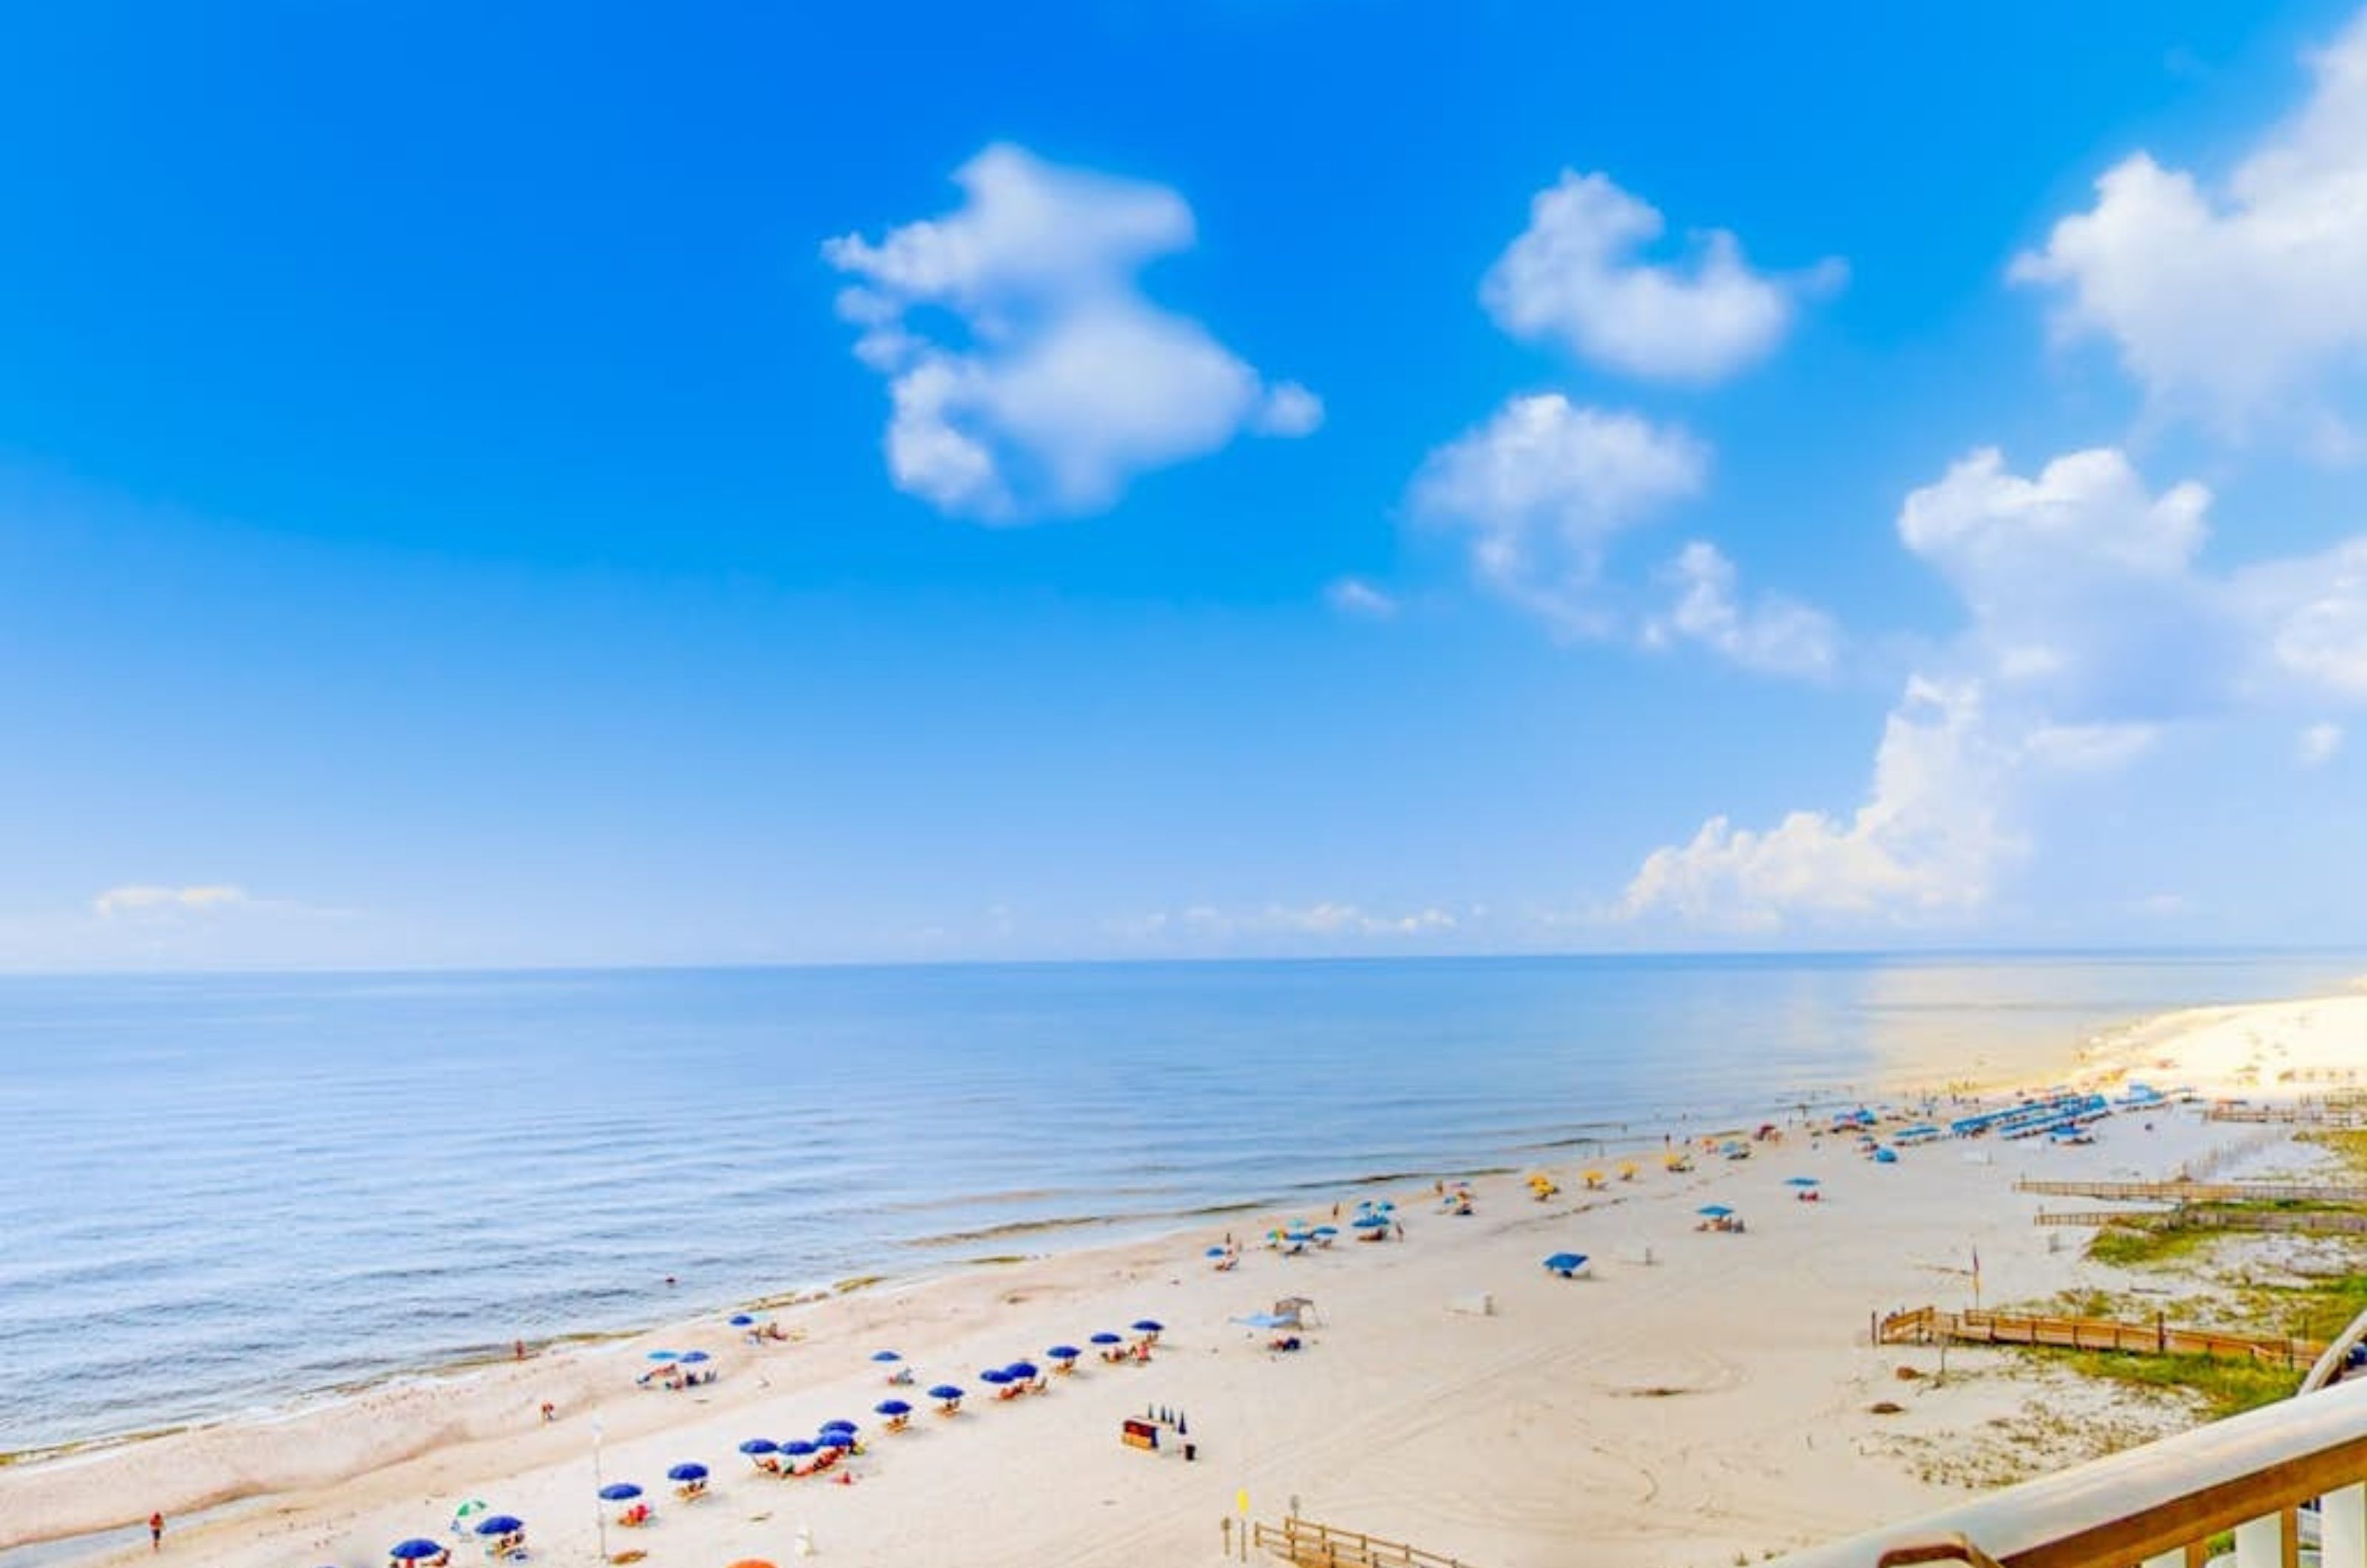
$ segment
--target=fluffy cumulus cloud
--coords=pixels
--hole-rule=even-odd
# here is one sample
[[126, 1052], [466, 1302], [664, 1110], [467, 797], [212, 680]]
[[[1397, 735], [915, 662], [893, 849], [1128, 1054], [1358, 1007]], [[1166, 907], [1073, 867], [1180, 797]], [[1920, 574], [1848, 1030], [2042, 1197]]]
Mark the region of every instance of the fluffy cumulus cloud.
[[1218, 450], [1243, 431], [1283, 437], [1307, 435], [1321, 423], [1321, 400], [1296, 383], [1270, 384], [1196, 321], [1152, 303], [1138, 287], [1143, 267], [1195, 243], [1194, 216], [1172, 188], [1048, 164], [1013, 145], [989, 147], [956, 173], [965, 203], [950, 215], [896, 227], [877, 243], [851, 234], [826, 243], [824, 259], [853, 281], [839, 295], [839, 314], [858, 328], [857, 356], [889, 378], [891, 409], [885, 446], [894, 484], [947, 513], [1001, 523], [1110, 507], [1136, 475]]
[[1999, 864], [2021, 846], [2003, 823], [1993, 786], [2010, 761], [1995, 751], [1977, 682], [1944, 684], [1917, 677], [1886, 724], [1865, 800], [1847, 817], [1796, 810], [1765, 831], [1736, 828], [1723, 816], [1707, 820], [1690, 840], [1649, 854], [1626, 888], [1619, 908], [1625, 916], [1668, 916], [1705, 930], [1773, 931], [1795, 919], [1945, 915], [1982, 904]]
[[1606, 546], [1613, 537], [1670, 502], [1699, 491], [1708, 468], [1708, 449], [1680, 428], [1655, 424], [1633, 413], [1575, 405], [1557, 392], [1512, 398], [1485, 423], [1433, 452], [1414, 481], [1410, 499], [1418, 518], [1466, 535], [1474, 574], [1494, 591], [1571, 631], [1595, 636], [1610, 629], [1611, 620], [1594, 592]]
[[217, 911], [245, 906], [253, 902], [243, 888], [231, 885], [195, 885], [191, 886], [129, 885], [106, 890], [92, 899], [92, 910], [103, 919], [155, 915], [172, 915]]
[[1665, 615], [1647, 622], [1642, 637], [1647, 647], [1664, 648], [1686, 642], [1700, 645], [1747, 669], [1772, 674], [1818, 677], [1830, 673], [1838, 658], [1839, 634], [1830, 618], [1820, 610], [1776, 593], [1745, 601], [1739, 590], [1738, 569], [1721, 550], [1706, 541], [1693, 541], [1683, 548], [1664, 573], [1673, 591], [1673, 603]]
[[[2154, 491], [2123, 452], [2101, 448], [2057, 457], [2031, 478], [2010, 472], [1997, 451], [1976, 451], [1906, 499], [1897, 521], [1901, 543], [1950, 583], [1964, 605], [1964, 628], [1928, 656], [1886, 724], [1866, 799], [1851, 816], [1799, 811], [1761, 832], [1715, 818], [1685, 842], [1653, 852], [1630, 883], [1620, 908], [1630, 917], [1668, 916], [1690, 924], [1764, 929], [1793, 922], [1871, 924], [1944, 919], [1981, 908], [2026, 838], [2018, 824], [2029, 801], [2052, 777], [2113, 773], [2145, 758], [2168, 727], [2226, 715], [2367, 701], [2367, 535], [2321, 553], [2215, 572], [2203, 564], [2212, 495], [2191, 481]], [[2324, 761], [2340, 743], [2340, 728], [2323, 720], [2303, 733], [2301, 761]]]
[[2099, 179], [2093, 206], [2058, 220], [2042, 246], [2013, 262], [2014, 279], [2056, 291], [2056, 329], [2067, 337], [2096, 336], [2108, 341], [2158, 407], [2200, 417], [2232, 434], [2271, 421], [2289, 423], [2346, 455], [2361, 450], [2354, 418], [2328, 400], [2329, 393], [2367, 368], [2367, 11], [2313, 59], [2316, 88], [2299, 112], [2263, 139], [2217, 188], [2138, 152]]
[[1794, 276], [1767, 275], [1750, 268], [1734, 234], [1718, 229], [1697, 236], [1694, 254], [1683, 265], [1646, 262], [1638, 254], [1661, 238], [1666, 224], [1660, 212], [1599, 173], [1565, 172], [1557, 184], [1533, 198], [1529, 226], [1504, 253], [1482, 282], [1482, 303], [1506, 332], [1524, 339], [1555, 341], [1596, 366], [1648, 379], [1700, 384], [1723, 379], [1767, 355], [1789, 331], [1802, 299], [1838, 288], [1846, 271], [1832, 259]]

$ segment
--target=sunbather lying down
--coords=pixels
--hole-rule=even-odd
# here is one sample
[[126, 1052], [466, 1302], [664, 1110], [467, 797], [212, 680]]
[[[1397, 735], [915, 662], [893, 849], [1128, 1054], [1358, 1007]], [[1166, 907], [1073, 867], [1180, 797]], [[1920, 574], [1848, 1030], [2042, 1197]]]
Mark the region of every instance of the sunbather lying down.
[[1297, 1335], [1277, 1336], [1269, 1341], [1269, 1349], [1276, 1351], [1297, 1351], [1302, 1348], [1302, 1340]]

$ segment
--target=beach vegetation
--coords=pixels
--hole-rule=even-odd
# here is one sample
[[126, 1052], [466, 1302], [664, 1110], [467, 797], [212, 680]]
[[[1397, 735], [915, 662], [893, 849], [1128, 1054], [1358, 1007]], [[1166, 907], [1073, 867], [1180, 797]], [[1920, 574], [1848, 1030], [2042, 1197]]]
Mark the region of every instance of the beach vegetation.
[[2367, 1178], [2367, 1130], [2324, 1129], [2305, 1131], [2296, 1134], [2296, 1141], [2319, 1147], [2347, 1174], [2355, 1178]]
[[2218, 1234], [2203, 1228], [2112, 1225], [2100, 1228], [2087, 1246], [2086, 1256], [2090, 1261], [2120, 1267], [2150, 1267], [2184, 1259], [2209, 1247]]
[[2296, 1371], [2280, 1364], [2210, 1356], [2156, 1356], [2116, 1351], [2033, 1351], [2084, 1376], [2179, 1395], [2190, 1401], [2206, 1420], [2216, 1420], [2279, 1402], [2294, 1394], [2299, 1381]]

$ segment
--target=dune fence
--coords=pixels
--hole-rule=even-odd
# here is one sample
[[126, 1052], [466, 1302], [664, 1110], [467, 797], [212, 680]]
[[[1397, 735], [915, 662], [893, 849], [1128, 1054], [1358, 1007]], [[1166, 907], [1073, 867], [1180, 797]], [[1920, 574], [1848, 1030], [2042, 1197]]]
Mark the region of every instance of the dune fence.
[[2323, 1343], [2292, 1337], [2250, 1336], [2176, 1326], [2160, 1320], [2146, 1324], [2083, 1317], [2013, 1314], [1982, 1311], [1950, 1312], [1929, 1306], [1893, 1314], [1877, 1321], [1877, 1343], [1959, 1343], [2026, 1346], [2166, 1356], [2201, 1356], [2258, 1361], [2298, 1369], [2311, 1365], [2324, 1350]]

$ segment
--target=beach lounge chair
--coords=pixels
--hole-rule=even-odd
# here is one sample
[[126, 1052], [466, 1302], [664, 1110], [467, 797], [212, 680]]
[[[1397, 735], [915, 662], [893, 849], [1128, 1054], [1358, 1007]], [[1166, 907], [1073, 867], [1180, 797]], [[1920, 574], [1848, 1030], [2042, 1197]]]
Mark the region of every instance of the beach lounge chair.
[[651, 1523], [654, 1518], [654, 1511], [647, 1502], [637, 1502], [617, 1513], [616, 1522], [623, 1528], [641, 1528]]
[[708, 1483], [702, 1479], [684, 1483], [674, 1487], [674, 1494], [678, 1499], [685, 1502], [696, 1501], [708, 1494]]
[[886, 1421], [884, 1429], [889, 1432], [899, 1432], [906, 1429], [910, 1424], [911, 1416], [907, 1413], [889, 1417]]

